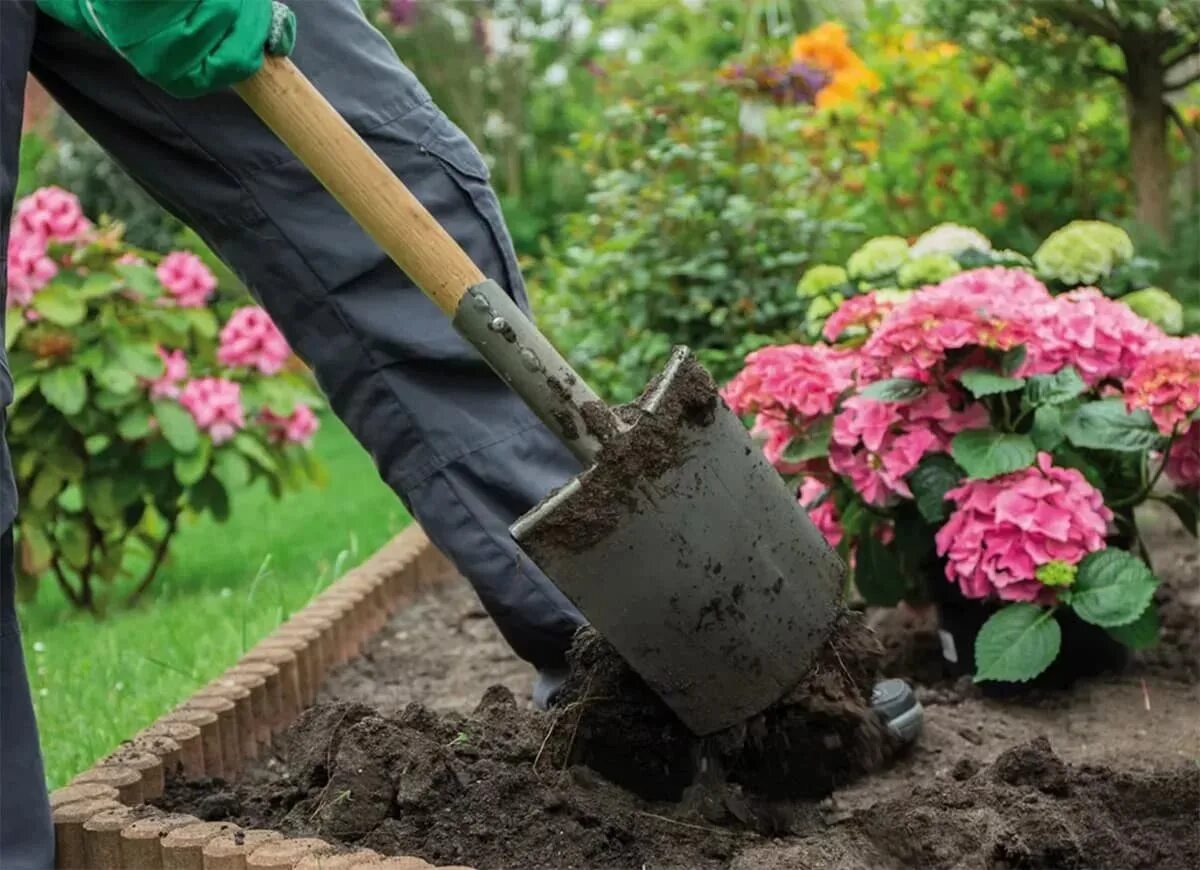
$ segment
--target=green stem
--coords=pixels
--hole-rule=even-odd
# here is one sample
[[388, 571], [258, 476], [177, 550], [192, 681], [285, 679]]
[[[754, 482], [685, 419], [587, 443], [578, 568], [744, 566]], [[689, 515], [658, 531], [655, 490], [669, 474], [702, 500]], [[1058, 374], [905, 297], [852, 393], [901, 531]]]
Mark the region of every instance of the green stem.
[[1163, 458], [1153, 476], [1147, 481], [1146, 476], [1146, 471], [1148, 460], [1141, 464], [1141, 486], [1137, 492], [1127, 498], [1114, 501], [1108, 507], [1113, 508], [1125, 507], [1139, 504], [1145, 500], [1158, 482], [1165, 470], [1168, 460], [1168, 455], [1176, 437], [1174, 432], [1170, 437], [1163, 451]]

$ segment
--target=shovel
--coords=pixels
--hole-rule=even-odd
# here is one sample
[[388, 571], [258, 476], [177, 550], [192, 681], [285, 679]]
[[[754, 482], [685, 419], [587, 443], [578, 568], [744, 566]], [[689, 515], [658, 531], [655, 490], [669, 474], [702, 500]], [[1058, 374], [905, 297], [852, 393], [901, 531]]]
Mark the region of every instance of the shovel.
[[288, 59], [267, 55], [260, 70], [235, 88], [243, 99], [442, 312], [496, 372], [580, 460], [585, 470], [517, 521], [509, 530], [519, 545], [691, 731], [701, 737], [744, 721], [780, 700], [806, 674], [831, 631], [846, 569], [737, 418], [717, 396], [714, 383], [686, 348], [676, 348], [664, 370], [634, 404], [611, 409], [583, 381], [499, 285], [487, 279], [433, 217]]

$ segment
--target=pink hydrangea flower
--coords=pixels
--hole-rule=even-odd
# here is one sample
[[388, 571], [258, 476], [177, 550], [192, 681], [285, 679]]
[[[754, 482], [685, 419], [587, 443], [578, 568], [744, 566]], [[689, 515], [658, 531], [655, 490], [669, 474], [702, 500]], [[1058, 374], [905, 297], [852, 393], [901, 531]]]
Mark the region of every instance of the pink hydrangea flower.
[[781, 418], [808, 421], [832, 413], [840, 396], [852, 386], [855, 357], [853, 352], [818, 344], [771, 346], [752, 352], [747, 356], [743, 370], [722, 389], [722, 396], [736, 414], [764, 413]]
[[235, 382], [220, 378], [206, 377], [188, 382], [179, 395], [179, 402], [192, 416], [199, 428], [209, 434], [214, 444], [221, 444], [230, 439], [245, 425], [240, 396], [240, 386]]
[[1127, 305], [1108, 298], [1094, 288], [1080, 288], [1053, 298], [1049, 304], [1030, 310], [1036, 338], [1029, 344], [1027, 360], [1019, 372], [1023, 376], [1056, 372], [1067, 365], [1073, 365], [1086, 383], [1093, 386], [1109, 379], [1123, 380], [1129, 376], [1147, 349], [1164, 339], [1165, 335], [1159, 327], [1135, 314]]
[[954, 410], [950, 396], [943, 392], [930, 390], [911, 402], [886, 402], [860, 396], [846, 400], [834, 421], [829, 456], [830, 469], [849, 479], [854, 488], [867, 503], [877, 506], [888, 506], [903, 498], [913, 498], [905, 477], [913, 471], [926, 454], [948, 451], [953, 435], [965, 429], [984, 427], [989, 422], [985, 407], [976, 403], [969, 404], [961, 410]]
[[1192, 423], [1186, 431], [1173, 442], [1167, 455], [1165, 472], [1168, 478], [1181, 489], [1189, 489], [1200, 488], [1200, 421]]
[[7, 244], [7, 266], [8, 272], [7, 307], [24, 306], [31, 302], [35, 294], [58, 274], [58, 266], [47, 256], [45, 239], [14, 225]]
[[159, 346], [158, 353], [164, 364], [165, 369], [163, 374], [156, 378], [146, 381], [151, 398], [178, 398], [181, 392], [180, 383], [187, 378], [189, 369], [187, 360], [182, 350], [167, 351]]
[[822, 534], [831, 547], [835, 548], [843, 541], [844, 533], [832, 498], [827, 498], [819, 504], [816, 503], [829, 491], [826, 485], [816, 478], [806, 476], [799, 490], [798, 500], [814, 524]]
[[848, 298], [839, 307], [826, 321], [822, 333], [827, 342], [836, 342], [842, 334], [852, 327], [865, 327], [870, 333], [876, 329], [886, 313], [896, 307], [896, 303], [880, 300], [874, 292]]
[[1165, 338], [1150, 347], [1133, 370], [1124, 386], [1126, 404], [1129, 409], [1147, 409], [1162, 434], [1169, 435], [1185, 422], [1200, 406], [1200, 336], [1189, 336], [1182, 338]]
[[156, 270], [157, 277], [177, 304], [182, 307], [203, 307], [217, 285], [216, 278], [199, 257], [191, 252], [176, 251], [169, 254], [162, 260]]
[[970, 480], [946, 494], [957, 507], [936, 536], [937, 553], [947, 558], [946, 578], [958, 584], [965, 596], [974, 599], [998, 598], [1002, 600], [1053, 603], [1055, 590], [1036, 579], [1037, 569], [1053, 561], [1075, 566], [1089, 553], [1105, 548], [1106, 527], [1113, 514], [1104, 504], [1103, 497], [1078, 470], [1054, 467], [1049, 453], [1039, 453], [1036, 466], [987, 480]]
[[863, 383], [893, 377], [906, 377], [928, 382], [933, 379], [933, 372], [952, 350], [974, 347], [1005, 351], [1029, 341], [1034, 336], [1029, 309], [1035, 300], [1045, 301], [1049, 296], [1043, 285], [1022, 271], [996, 267], [960, 273], [939, 284], [916, 291], [909, 299], [886, 314], [878, 327], [862, 347], [863, 364], [858, 375]]
[[289, 416], [278, 415], [268, 410], [261, 411], [260, 418], [267, 427], [269, 439], [275, 443], [292, 443], [309, 444], [320, 425], [316, 414], [306, 405], [298, 404]]
[[257, 306], [248, 306], [236, 310], [221, 330], [218, 358], [223, 365], [257, 368], [262, 374], [271, 375], [281, 370], [292, 352], [284, 337], [264, 310]]
[[24, 232], [47, 241], [68, 242], [82, 240], [93, 226], [84, 215], [79, 200], [75, 195], [55, 186], [48, 186], [38, 190], [23, 199], [18, 203], [13, 222], [14, 229], [20, 227]]

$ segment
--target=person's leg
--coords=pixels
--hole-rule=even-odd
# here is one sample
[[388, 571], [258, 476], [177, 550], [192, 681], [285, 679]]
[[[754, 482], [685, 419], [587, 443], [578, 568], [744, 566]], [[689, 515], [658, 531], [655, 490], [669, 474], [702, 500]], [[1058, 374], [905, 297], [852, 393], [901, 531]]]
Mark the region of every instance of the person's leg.
[[[54, 839], [37, 727], [27, 678], [15, 606], [12, 523], [18, 502], [7, 448], [3, 441], [7, 407], [13, 398], [12, 385], [3, 349], [0, 343], [0, 529], [4, 529], [0, 539], [0, 868], [7, 870], [50, 870], [54, 865]], [[35, 21], [33, 2], [0, 0], [0, 309], [7, 293], [5, 262], [11, 208], [16, 182], [25, 79]]]
[[[579, 470], [574, 459], [458, 336], [440, 314], [232, 92], [192, 101], [178, 102], [140, 79], [117, 57], [99, 45], [42, 18], [34, 50], [33, 72], [62, 105], [162, 204], [196, 229], [249, 285], [301, 357], [312, 366], [336, 413], [373, 456], [379, 470], [437, 545], [470, 581], [515, 652], [542, 669], [560, 667], [571, 636], [583, 619], [559, 591], [523, 556], [506, 531], [510, 522]], [[294, 61], [465, 249], [481, 269], [525, 305], [525, 294], [508, 234], [479, 153], [440, 111], [380, 34], [364, 18], [356, 0], [293, 3], [299, 24]]]

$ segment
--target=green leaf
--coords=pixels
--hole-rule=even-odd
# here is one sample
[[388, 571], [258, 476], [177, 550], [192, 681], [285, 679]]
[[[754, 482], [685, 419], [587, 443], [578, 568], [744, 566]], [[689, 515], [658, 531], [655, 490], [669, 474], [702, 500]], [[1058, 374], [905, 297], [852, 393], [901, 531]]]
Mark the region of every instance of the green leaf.
[[6, 350], [11, 350], [17, 338], [23, 329], [26, 323], [26, 318], [22, 309], [14, 307], [6, 308], [5, 317], [5, 346]]
[[891, 607], [897, 605], [903, 598], [907, 587], [898, 562], [886, 546], [872, 534], [868, 533], [858, 539], [854, 578], [855, 585], [862, 596], [870, 605]]
[[239, 453], [234, 450], [224, 449], [218, 451], [214, 459], [213, 468], [213, 473], [228, 491], [239, 489], [247, 484], [250, 478], [250, 469], [247, 460]]
[[961, 431], [953, 439], [951, 449], [954, 460], [963, 468], [970, 479], [986, 479], [1015, 471], [1032, 465], [1036, 459], [1037, 450], [1029, 435], [1005, 433], [987, 429]]
[[977, 634], [975, 642], [975, 682], [992, 681], [1026, 682], [1040, 675], [1057, 657], [1061, 644], [1061, 628], [1053, 616], [1053, 611], [1025, 602], [1006, 606], [992, 615]]
[[111, 437], [102, 433], [89, 436], [85, 440], [85, 450], [90, 455], [96, 455], [102, 453], [111, 443]]
[[1198, 535], [1198, 517], [1200, 517], [1200, 490], [1193, 489], [1189, 492], [1173, 492], [1157, 498], [1168, 506], [1176, 515], [1185, 529], [1194, 537]]
[[908, 476], [908, 482], [914, 496], [918, 510], [923, 518], [930, 523], [939, 523], [946, 518], [945, 494], [962, 482], [963, 471], [952, 458], [944, 454], [927, 454]]
[[39, 575], [49, 569], [54, 553], [53, 545], [42, 531], [33, 525], [22, 524], [17, 528], [20, 540], [20, 559], [18, 563], [26, 574]]
[[1053, 374], [1035, 375], [1028, 379], [1025, 392], [1025, 400], [1029, 406], [1060, 405], [1070, 401], [1086, 391], [1087, 387], [1073, 366], [1068, 366]]
[[88, 479], [84, 492], [84, 502], [90, 512], [100, 517], [108, 518], [117, 517], [122, 513], [124, 505], [120, 504], [116, 496], [116, 486], [113, 478], [105, 476]]
[[918, 397], [925, 391], [926, 385], [920, 381], [904, 378], [894, 378], [875, 382], [867, 386], [860, 391], [861, 396], [882, 401], [909, 401]]
[[1051, 451], [1060, 445], [1065, 437], [1063, 432], [1062, 415], [1060, 409], [1053, 405], [1040, 405], [1034, 412], [1033, 420], [1029, 435], [1038, 450]]
[[1161, 628], [1157, 609], [1152, 601], [1137, 619], [1125, 625], [1107, 628], [1108, 633], [1125, 645], [1136, 650], [1143, 650], [1153, 646], [1158, 642]]
[[984, 369], [974, 368], [963, 372], [960, 379], [963, 386], [977, 398], [1010, 392], [1019, 389], [1025, 385], [1025, 379], [1021, 378], [1006, 377]]
[[1115, 547], [1088, 554], [1080, 564], [1075, 584], [1070, 591], [1070, 605], [1082, 620], [1107, 628], [1123, 626], [1137, 619], [1150, 602], [1158, 582], [1146, 564], [1134, 555]]
[[74, 366], [62, 366], [47, 371], [40, 379], [41, 392], [49, 403], [68, 417], [80, 412], [85, 405], [88, 395], [86, 380], [82, 371]]
[[195, 452], [176, 457], [174, 464], [175, 479], [183, 486], [190, 486], [195, 484], [203, 478], [207, 472], [211, 451], [210, 443], [202, 439], [199, 448]]
[[114, 269], [124, 280], [127, 286], [135, 292], [149, 299], [158, 298], [162, 293], [164, 288], [158, 280], [155, 270], [149, 266], [140, 264], [115, 264]]
[[159, 400], [154, 403], [154, 415], [165, 438], [175, 450], [181, 453], [192, 453], [199, 445], [199, 432], [191, 415], [179, 404], [171, 400]]
[[32, 508], [41, 509], [49, 505], [58, 494], [65, 482], [65, 478], [57, 468], [47, 466], [43, 466], [35, 478], [28, 497]]
[[118, 347], [116, 354], [118, 365], [126, 369], [134, 376], [150, 379], [162, 376], [165, 372], [165, 364], [159, 355], [155, 346], [150, 344], [123, 344]]
[[1024, 363], [1027, 356], [1027, 349], [1025, 345], [1021, 344], [1006, 351], [1001, 355], [1000, 362], [1001, 373], [1006, 376], [1012, 376], [1021, 366]]
[[228, 519], [230, 510], [228, 495], [225, 488], [212, 476], [207, 476], [190, 490], [190, 500], [195, 509], [209, 512], [219, 522], [223, 522]]
[[87, 309], [86, 302], [77, 295], [74, 289], [63, 283], [53, 283], [33, 296], [32, 308], [50, 323], [65, 327], [73, 327], [82, 323], [85, 318]]
[[186, 313], [191, 327], [199, 337], [206, 339], [213, 339], [218, 334], [218, 322], [214, 313], [206, 308], [188, 308]]
[[112, 275], [107, 273], [95, 273], [87, 277], [79, 288], [75, 289], [75, 294], [82, 299], [88, 300], [108, 295], [119, 289], [120, 285], [116, 278]]
[[78, 484], [72, 484], [64, 488], [57, 498], [56, 503], [60, 509], [68, 513], [76, 514], [82, 511], [84, 505], [82, 489]]
[[162, 469], [172, 465], [176, 454], [175, 450], [167, 441], [156, 439], [148, 445], [143, 456], [143, 462], [146, 468], [152, 470]]
[[1140, 452], [1157, 446], [1164, 440], [1147, 411], [1140, 409], [1130, 413], [1121, 398], [1111, 398], [1087, 403], [1080, 406], [1075, 413], [1066, 423], [1064, 430], [1067, 439], [1077, 447], [1126, 452]]
[[135, 375], [127, 369], [117, 366], [109, 366], [94, 372], [95, 379], [99, 385], [106, 390], [120, 394], [128, 394], [138, 385]]
[[119, 422], [117, 428], [118, 433], [123, 440], [130, 441], [136, 441], [149, 435], [151, 431], [151, 418], [149, 413], [143, 408], [138, 407], [133, 409], [123, 416]]
[[793, 463], [805, 462], [828, 455], [830, 441], [832, 429], [832, 417], [823, 419], [816, 424], [804, 435], [793, 439], [784, 450], [781, 459], [786, 462]]
[[273, 472], [277, 470], [277, 463], [265, 447], [253, 436], [246, 432], [242, 432], [234, 437], [233, 443], [242, 454], [268, 472]]

